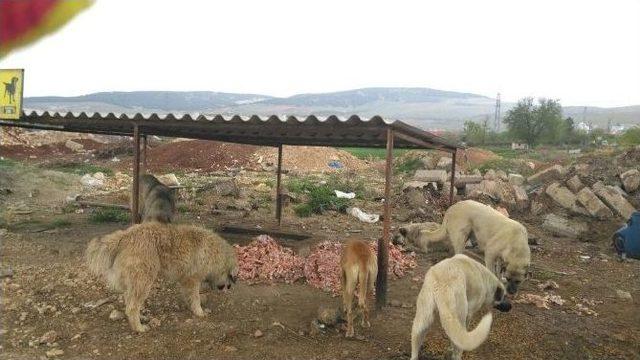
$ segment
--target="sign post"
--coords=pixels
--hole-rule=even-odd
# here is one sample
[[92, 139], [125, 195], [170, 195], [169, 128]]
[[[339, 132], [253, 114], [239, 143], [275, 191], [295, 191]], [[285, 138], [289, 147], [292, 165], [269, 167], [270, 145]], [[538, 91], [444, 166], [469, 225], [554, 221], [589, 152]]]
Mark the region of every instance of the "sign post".
[[22, 69], [0, 69], [0, 119], [7, 120], [19, 120], [22, 112], [23, 98], [24, 70]]

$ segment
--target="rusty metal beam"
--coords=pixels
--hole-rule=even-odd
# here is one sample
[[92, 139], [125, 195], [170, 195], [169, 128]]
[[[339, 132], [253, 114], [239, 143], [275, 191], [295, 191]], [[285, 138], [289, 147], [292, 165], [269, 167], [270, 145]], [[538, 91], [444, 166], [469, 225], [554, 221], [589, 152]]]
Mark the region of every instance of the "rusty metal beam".
[[140, 166], [140, 139], [139, 128], [137, 124], [134, 124], [133, 131], [134, 150], [133, 169], [132, 201], [131, 218], [133, 224], [137, 224], [140, 222], [139, 215], [139, 188]]
[[142, 174], [146, 174], [147, 170], [147, 147], [148, 149], [147, 142], [147, 135], [142, 135], [142, 140], [141, 161], [141, 172]]
[[392, 171], [394, 138], [394, 132], [392, 128], [388, 127], [386, 133], [386, 151], [385, 178], [384, 201], [383, 224], [383, 232], [382, 236], [378, 241], [378, 272], [376, 282], [376, 307], [379, 309], [386, 305], [387, 280], [388, 272], [388, 245], [390, 241], [390, 219]]
[[282, 210], [282, 197], [281, 182], [282, 164], [283, 150], [283, 146], [281, 143], [278, 147], [278, 157], [276, 175], [277, 175], [276, 194], [276, 218], [278, 222], [278, 226], [282, 225], [281, 224]]
[[452, 152], [452, 160], [451, 173], [450, 188], [449, 201], [449, 205], [450, 207], [453, 203], [454, 194], [455, 182], [456, 159], [456, 152]]
[[439, 144], [427, 142], [423, 140], [417, 138], [410, 135], [405, 134], [398, 131], [394, 131], [394, 136], [398, 138], [406, 141], [416, 145], [422, 148], [429, 149], [435, 149], [451, 153], [455, 151], [454, 150], [445, 146]]

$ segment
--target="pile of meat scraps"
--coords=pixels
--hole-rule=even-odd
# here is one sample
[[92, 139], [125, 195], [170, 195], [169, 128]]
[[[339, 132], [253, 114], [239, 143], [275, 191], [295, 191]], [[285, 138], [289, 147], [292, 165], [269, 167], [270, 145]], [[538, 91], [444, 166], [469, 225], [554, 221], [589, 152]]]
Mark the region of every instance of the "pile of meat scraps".
[[523, 293], [514, 301], [517, 303], [528, 304], [532, 304], [539, 308], [550, 309], [550, 304], [560, 305], [560, 306], [564, 305], [565, 301], [558, 295], [546, 294], [543, 296], [535, 294], [529, 293]]
[[[306, 259], [304, 267], [304, 274], [309, 284], [315, 287], [331, 293], [338, 296], [341, 288], [341, 279], [340, 258], [342, 251], [342, 243], [325, 241], [316, 246]], [[389, 274], [393, 274], [397, 277], [401, 277], [405, 275], [407, 270], [416, 267], [415, 253], [406, 254], [402, 253], [400, 246], [389, 243]], [[373, 251], [377, 253], [377, 242], [371, 242], [369, 245]]]
[[292, 283], [303, 277], [304, 258], [294, 254], [292, 250], [279, 245], [274, 239], [266, 235], [260, 235], [252, 242], [246, 246], [235, 245], [238, 260], [239, 270], [238, 277], [242, 280], [246, 281], [251, 284], [260, 283], [269, 283], [280, 281], [287, 283]]

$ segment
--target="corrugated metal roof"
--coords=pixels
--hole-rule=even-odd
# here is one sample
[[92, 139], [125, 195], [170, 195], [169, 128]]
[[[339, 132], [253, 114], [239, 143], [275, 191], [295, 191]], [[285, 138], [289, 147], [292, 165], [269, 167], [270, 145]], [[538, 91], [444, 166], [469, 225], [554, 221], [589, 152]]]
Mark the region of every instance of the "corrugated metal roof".
[[395, 132], [394, 148], [436, 148], [453, 152], [457, 146], [442, 138], [398, 120], [387, 120], [377, 115], [367, 119], [354, 115], [344, 119], [337, 116], [320, 117], [312, 115], [305, 117], [288, 116], [282, 117], [274, 115], [266, 117], [256, 116], [239, 116], [176, 114], [159, 115], [155, 113], [149, 114], [138, 113], [132, 114], [68, 113], [30, 111], [25, 112], [19, 121], [0, 121], [1, 125], [75, 132], [121, 135], [132, 135], [134, 124], [138, 125], [141, 134], [214, 140], [238, 143], [273, 146], [281, 144], [293, 145], [386, 147], [386, 131], [390, 126]]

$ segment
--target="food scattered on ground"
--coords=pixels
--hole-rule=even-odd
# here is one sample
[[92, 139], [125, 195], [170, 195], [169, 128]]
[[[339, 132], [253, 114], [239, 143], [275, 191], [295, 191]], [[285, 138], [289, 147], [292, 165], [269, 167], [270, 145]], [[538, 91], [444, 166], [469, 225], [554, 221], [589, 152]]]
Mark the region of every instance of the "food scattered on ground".
[[275, 281], [281, 281], [287, 283], [292, 283], [303, 277], [303, 258], [294, 254], [292, 250], [280, 245], [272, 238], [266, 235], [260, 235], [253, 242], [246, 246], [235, 246], [238, 257], [239, 269], [239, 278], [246, 281], [251, 284], [260, 283], [271, 283]]

